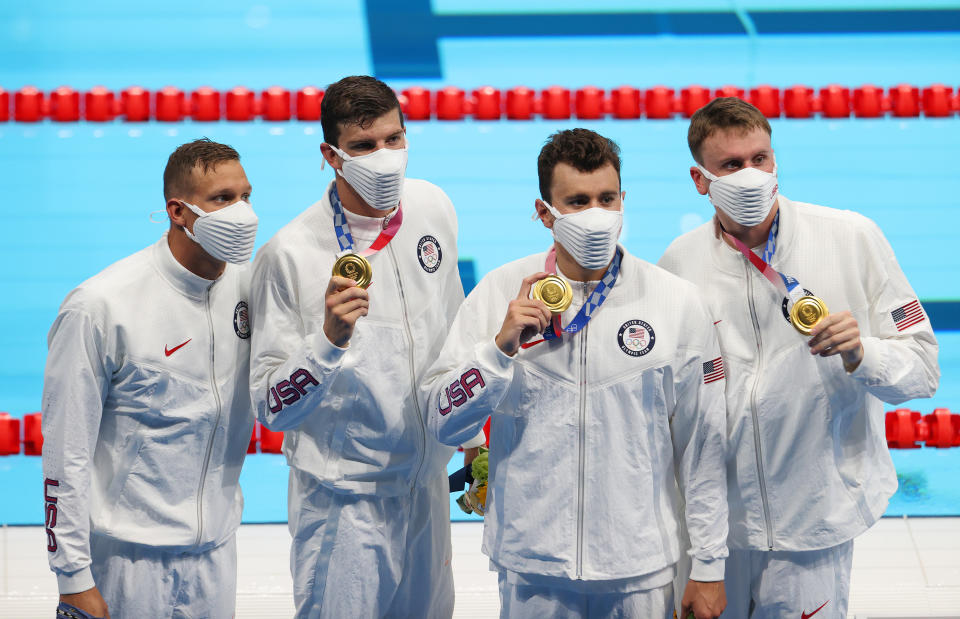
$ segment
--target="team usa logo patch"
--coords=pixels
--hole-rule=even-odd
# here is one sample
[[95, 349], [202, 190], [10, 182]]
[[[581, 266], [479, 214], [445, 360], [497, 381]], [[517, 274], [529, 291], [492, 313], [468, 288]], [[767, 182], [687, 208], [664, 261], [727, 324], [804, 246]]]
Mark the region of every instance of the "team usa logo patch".
[[703, 363], [704, 384], [709, 384], [725, 378], [723, 363], [721, 356], [709, 361]]
[[233, 326], [238, 337], [242, 339], [249, 339], [251, 332], [249, 318], [248, 304], [244, 301], [240, 301], [235, 308], [233, 320]]
[[641, 320], [635, 319], [626, 322], [620, 328], [618, 334], [618, 342], [622, 351], [628, 355], [636, 357], [642, 356], [651, 351], [655, 344], [655, 332], [649, 324]]
[[[788, 324], [793, 324], [790, 318], [789, 309], [789, 302], [788, 298], [784, 297], [782, 303], [781, 307], [784, 318]], [[809, 290], [805, 288], [803, 290], [805, 296], [816, 296]]]
[[425, 235], [419, 240], [417, 248], [417, 254], [419, 262], [422, 267], [426, 272], [431, 273], [435, 272], [440, 266], [442, 258], [442, 253], [440, 245], [436, 238], [429, 235]]

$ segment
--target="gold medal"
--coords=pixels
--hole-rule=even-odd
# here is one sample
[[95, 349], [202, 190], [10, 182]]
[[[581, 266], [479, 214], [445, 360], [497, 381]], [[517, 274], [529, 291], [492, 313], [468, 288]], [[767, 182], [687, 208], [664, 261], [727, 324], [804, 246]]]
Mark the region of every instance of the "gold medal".
[[827, 307], [821, 299], [815, 296], [802, 296], [792, 307], [790, 311], [790, 320], [794, 327], [803, 335], [810, 335], [812, 328], [829, 314]]
[[368, 260], [364, 257], [355, 253], [349, 253], [340, 257], [335, 263], [333, 267], [333, 275], [341, 276], [356, 281], [358, 286], [362, 288], [367, 288], [371, 282], [372, 274], [372, 268]]
[[534, 298], [543, 302], [552, 313], [557, 314], [561, 313], [569, 307], [572, 301], [573, 291], [569, 283], [565, 280], [555, 275], [551, 275], [535, 283], [532, 293]]

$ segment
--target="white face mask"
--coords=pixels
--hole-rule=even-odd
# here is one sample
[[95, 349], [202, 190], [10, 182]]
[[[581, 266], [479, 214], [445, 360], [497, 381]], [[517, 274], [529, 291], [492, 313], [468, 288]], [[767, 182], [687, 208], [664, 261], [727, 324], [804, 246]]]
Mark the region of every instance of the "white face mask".
[[722, 210], [741, 226], [756, 226], [765, 220], [777, 198], [778, 188], [776, 166], [771, 174], [753, 167], [744, 168], [725, 176], [717, 177], [699, 165], [697, 167], [706, 178], [712, 181], [708, 190], [711, 203]]
[[606, 267], [614, 255], [622, 227], [623, 218], [622, 205], [620, 210], [614, 211], [598, 207], [593, 207], [567, 214], [562, 214], [544, 200], [543, 203], [555, 218], [552, 230], [555, 240], [561, 244], [580, 266], [586, 269], [594, 270]]
[[363, 156], [352, 156], [330, 144], [331, 149], [343, 159], [342, 169], [337, 171], [361, 197], [371, 207], [378, 210], [389, 210], [397, 206], [401, 197], [408, 154], [407, 147], [400, 149], [382, 148]]
[[193, 225], [193, 232], [184, 227], [186, 235], [201, 246], [211, 256], [222, 261], [239, 264], [248, 262], [253, 251], [258, 223], [258, 219], [250, 204], [244, 201], [239, 201], [221, 209], [208, 213], [194, 205], [180, 201], [198, 216]]

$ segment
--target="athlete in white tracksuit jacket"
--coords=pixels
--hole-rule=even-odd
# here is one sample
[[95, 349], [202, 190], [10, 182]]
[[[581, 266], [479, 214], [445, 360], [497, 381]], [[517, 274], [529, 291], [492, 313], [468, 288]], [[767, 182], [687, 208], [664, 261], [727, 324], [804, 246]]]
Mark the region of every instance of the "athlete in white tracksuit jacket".
[[[485, 276], [462, 305], [447, 340], [424, 385], [431, 429], [441, 441], [453, 445], [474, 434], [491, 415], [490, 467], [483, 549], [500, 575], [503, 617], [672, 616], [670, 585], [676, 563], [687, 550], [678, 539], [684, 517], [692, 540], [693, 581], [722, 581], [724, 568], [726, 525], [722, 362], [711, 322], [695, 288], [620, 248], [620, 271], [611, 290], [596, 281], [581, 281], [557, 270], [573, 287], [573, 303], [562, 314], [562, 326], [570, 325], [588, 298], [594, 303], [601, 290], [609, 293], [580, 330], [509, 354], [498, 338], [510, 330], [511, 316], [536, 315], [537, 309], [527, 297], [531, 283], [549, 269], [547, 252], [536, 254], [502, 266]], [[599, 166], [596, 151], [606, 152], [619, 169], [619, 158], [604, 148], [602, 136], [580, 129], [553, 135], [544, 150], [561, 159], [553, 176], [553, 199], [574, 218], [611, 215], [591, 212], [620, 206], [618, 175], [610, 163]], [[558, 254], [578, 242], [557, 232], [560, 223], [544, 213], [540, 215], [552, 223]], [[615, 243], [620, 227], [614, 222], [606, 241]], [[578, 151], [592, 153], [585, 163], [576, 158]], [[602, 175], [610, 190], [595, 180]]]
[[[843, 355], [818, 356], [821, 339], [800, 335], [788, 321], [788, 302], [736, 248], [725, 242], [715, 219], [673, 241], [658, 264], [694, 283], [710, 303], [727, 372], [728, 481], [731, 555], [727, 565], [728, 618], [797, 616], [842, 617], [846, 612], [853, 538], [871, 526], [882, 515], [898, 483], [885, 440], [884, 405], [933, 395], [938, 384], [937, 345], [932, 329], [883, 234], [873, 222], [856, 213], [792, 201], [779, 194], [765, 221], [779, 217], [772, 268], [797, 280], [802, 288], [823, 300], [831, 313], [860, 331], [825, 343], [856, 352], [854, 336], [862, 342], [862, 361], [845, 371]], [[736, 161], [751, 161], [751, 152], [766, 153], [745, 166], [773, 167], [768, 130], [752, 127], [747, 133], [712, 133], [719, 141], [703, 142], [704, 168], [710, 168], [711, 146], [722, 147], [724, 156], [747, 155]], [[722, 112], [724, 105], [744, 108], [744, 102], [718, 100], [704, 115]], [[714, 187], [710, 189], [715, 204], [734, 210]], [[775, 184], [776, 178], [752, 172], [761, 181]]]
[[[111, 617], [232, 617], [235, 606], [236, 572], [235, 534], [243, 506], [238, 479], [253, 427], [248, 388], [249, 337], [248, 304], [248, 266], [219, 263], [175, 226], [155, 244], [114, 264], [68, 294], [50, 331], [43, 397], [43, 460], [47, 548], [62, 597], [91, 614], [102, 615], [106, 609], [89, 603], [80, 592], [105, 600]], [[200, 176], [198, 194], [215, 185], [221, 194], [207, 201], [194, 200], [212, 218], [221, 207], [249, 195], [249, 185], [232, 148], [200, 140], [177, 150], [173, 156], [192, 169], [198, 157], [212, 159], [214, 165]], [[171, 249], [171, 236], [181, 258], [196, 268], [199, 253], [204, 266], [223, 271], [204, 278], [183, 266]], [[175, 192], [167, 212], [184, 212], [180, 198], [191, 193]], [[201, 224], [192, 222], [193, 232], [206, 245]], [[255, 232], [248, 236], [247, 260]]]
[[[405, 178], [407, 150], [400, 105], [391, 87], [369, 76], [350, 76], [327, 87], [321, 112], [325, 140], [320, 149], [337, 174], [320, 200], [279, 231], [257, 254], [252, 282], [252, 311], [261, 313], [252, 326], [251, 395], [260, 421], [270, 429], [287, 431], [282, 448], [291, 467], [288, 504], [294, 596], [298, 617], [450, 617], [454, 604], [446, 465], [454, 451], [427, 435], [425, 413], [417, 399], [417, 388], [463, 298], [457, 259], [457, 221], [453, 206], [443, 191], [428, 182]], [[344, 276], [330, 276], [338, 254], [365, 253], [373, 274], [366, 291]], [[482, 445], [482, 432], [473, 441]]]
[[[282, 229], [257, 253], [253, 278], [253, 312], [262, 318], [254, 321], [251, 392], [260, 422], [274, 430], [286, 430], [283, 449], [291, 468], [289, 510], [297, 616], [450, 616], [453, 607], [448, 486], [445, 466], [455, 450], [440, 444], [426, 432], [426, 414], [417, 401], [416, 386], [439, 351], [443, 337], [463, 297], [456, 256], [457, 226], [452, 203], [438, 187], [424, 181], [406, 178], [403, 186], [401, 227], [385, 249], [370, 257], [373, 272], [368, 315], [358, 321], [347, 349], [334, 346], [323, 332], [325, 287], [338, 250], [329, 193]], [[370, 245], [382, 230], [382, 221], [346, 213], [357, 251]]]

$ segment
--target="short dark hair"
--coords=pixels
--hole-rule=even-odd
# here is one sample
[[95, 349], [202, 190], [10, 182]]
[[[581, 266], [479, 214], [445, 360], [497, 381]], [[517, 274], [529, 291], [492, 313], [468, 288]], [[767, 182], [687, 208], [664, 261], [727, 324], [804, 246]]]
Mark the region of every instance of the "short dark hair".
[[324, 141], [329, 144], [339, 147], [338, 142], [342, 126], [355, 124], [363, 128], [390, 111], [396, 109], [402, 126], [404, 121], [399, 101], [394, 91], [382, 81], [370, 76], [348, 76], [328, 86], [321, 102], [321, 123]]
[[772, 129], [767, 119], [760, 110], [751, 104], [736, 97], [721, 97], [714, 100], [698, 110], [692, 115], [688, 131], [688, 146], [693, 157], [699, 164], [703, 164], [701, 149], [704, 141], [719, 130], [735, 130], [745, 134], [753, 129], [761, 129], [772, 136]]
[[227, 145], [215, 142], [208, 138], [204, 137], [179, 146], [169, 157], [163, 176], [163, 186], [164, 198], [167, 200], [192, 190], [191, 175], [194, 168], [200, 167], [204, 173], [211, 169], [215, 169], [218, 164], [227, 161], [239, 161], [240, 157], [235, 149]]
[[556, 132], [547, 139], [539, 155], [537, 163], [541, 199], [550, 203], [551, 198], [550, 193], [554, 170], [558, 163], [566, 163], [583, 172], [591, 172], [600, 168], [609, 163], [615, 168], [619, 182], [621, 165], [620, 150], [615, 142], [588, 129], [576, 128]]

